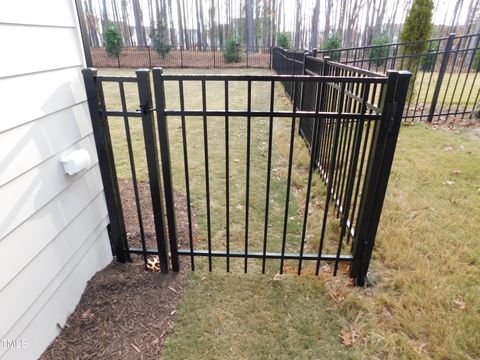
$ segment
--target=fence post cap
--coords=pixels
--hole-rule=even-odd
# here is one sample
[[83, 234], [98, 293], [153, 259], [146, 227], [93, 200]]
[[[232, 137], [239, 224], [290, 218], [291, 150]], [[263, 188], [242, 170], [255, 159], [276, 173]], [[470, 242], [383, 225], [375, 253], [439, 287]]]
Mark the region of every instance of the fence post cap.
[[139, 73], [150, 73], [150, 69], [146, 68], [139, 68], [138, 70], [137, 68], [135, 72], [138, 74]]
[[157, 72], [161, 74], [163, 74], [163, 68], [161, 67], [153, 67], [152, 70], [153, 73], [157, 73]]
[[83, 74], [93, 73], [91, 74], [96, 75], [98, 71], [97, 68], [93, 67], [86, 67], [88, 68], [84, 68], [81, 70]]

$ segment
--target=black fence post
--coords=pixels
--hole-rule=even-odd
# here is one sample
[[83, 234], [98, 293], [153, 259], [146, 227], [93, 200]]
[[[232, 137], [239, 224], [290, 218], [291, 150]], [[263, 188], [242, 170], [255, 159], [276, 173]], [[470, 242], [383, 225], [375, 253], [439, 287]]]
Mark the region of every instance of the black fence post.
[[269, 52], [270, 59], [269, 60], [269, 69], [272, 69], [273, 67], [273, 47], [270, 47]]
[[152, 98], [150, 80], [150, 69], [139, 69], [136, 71], [140, 105], [140, 109], [142, 113], [142, 123], [148, 172], [151, 196], [154, 219], [156, 238], [158, 249], [158, 254], [160, 265], [160, 269], [162, 273], [168, 273], [168, 260], [164, 216], [164, 210], [161, 188], [161, 184], [157, 146], [157, 140], [155, 134], [155, 126], [152, 114]]
[[162, 68], [157, 67], [152, 70], [153, 77], [155, 100], [157, 119], [160, 147], [160, 151], [162, 167], [164, 191], [165, 197], [165, 207], [168, 225], [172, 268], [175, 272], [179, 271], [179, 262], [177, 240], [175, 206], [171, 164], [169, 143], [168, 126], [167, 118], [165, 114], [165, 98], [164, 81], [162, 77], [163, 72]]
[[182, 68], [184, 67], [183, 62], [183, 46], [180, 46], [180, 52], [181, 68]]
[[216, 62], [215, 51], [215, 47], [212, 46], [213, 58], [214, 69], [215, 67], [216, 69]]
[[151, 52], [151, 50], [150, 46], [147, 46], [148, 52], [149, 63], [149, 67], [152, 68]]
[[430, 106], [429, 113], [427, 119], [428, 122], [432, 122], [441, 87], [443, 80], [448, 64], [455, 36], [455, 33], [451, 33], [448, 38], [445, 50], [438, 76], [434, 92]]
[[130, 261], [126, 232], [117, 177], [116, 173], [114, 160], [108, 123], [105, 113], [106, 113], [102, 86], [97, 80], [97, 69], [91, 68], [87, 68], [82, 70], [91, 120], [104, 190], [110, 222], [109, 229], [109, 234], [113, 253], [116, 257], [117, 261], [124, 263], [126, 260]]
[[323, 59], [322, 76], [328, 76], [330, 71], [329, 68], [330, 56], [324, 56]]
[[374, 146], [368, 160], [363, 189], [359, 207], [358, 222], [355, 232], [352, 252], [353, 258], [350, 270], [350, 275], [358, 286], [364, 286], [367, 280], [367, 275], [383, 205], [401, 123], [410, 79], [412, 74], [407, 71], [388, 71], [388, 78], [382, 105], [382, 115], [379, 123], [375, 128], [372, 141]]

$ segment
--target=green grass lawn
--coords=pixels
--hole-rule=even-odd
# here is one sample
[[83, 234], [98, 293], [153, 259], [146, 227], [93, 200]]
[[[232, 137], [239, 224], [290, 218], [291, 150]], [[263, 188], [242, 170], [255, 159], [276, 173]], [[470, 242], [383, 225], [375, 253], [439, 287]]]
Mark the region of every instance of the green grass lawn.
[[[318, 278], [309, 272], [299, 277], [289, 273], [284, 276], [275, 276], [277, 264], [272, 264], [267, 275], [261, 275], [258, 266], [253, 263], [249, 274], [225, 274], [223, 262], [216, 262], [214, 273], [210, 274], [201, 266], [198, 272], [191, 273], [175, 316], [174, 332], [168, 337], [164, 355], [166, 359], [394, 359], [402, 358], [439, 359], [480, 359], [480, 259], [480, 205], [480, 142], [478, 138], [418, 125], [402, 127], [371, 267], [376, 280], [375, 287], [367, 289], [351, 288], [344, 274], [333, 279], [326, 266]], [[231, 233], [236, 247], [243, 242], [245, 158], [244, 122], [232, 119], [230, 140], [236, 150], [231, 155], [232, 175], [232, 218], [241, 225]], [[198, 120], [192, 119], [187, 124], [191, 151], [192, 200], [197, 216], [202, 240], [205, 232], [203, 153]], [[288, 245], [293, 251], [298, 244], [305, 174], [308, 153], [297, 135]], [[272, 219], [283, 213], [282, 201], [285, 188], [286, 142], [289, 136], [289, 122], [277, 121], [275, 131], [272, 193], [273, 205]], [[215, 217], [214, 230], [214, 246], [223, 246], [224, 237], [224, 170], [220, 163], [212, 163], [212, 213]], [[252, 183], [265, 185], [265, 138], [268, 121], [263, 120], [252, 133]], [[263, 225], [264, 187], [252, 187], [251, 220], [251, 238], [254, 247], [258, 245]], [[171, 121], [172, 158], [176, 185], [180, 191], [184, 185], [181, 151], [175, 149], [179, 144], [179, 119]], [[124, 137], [121, 125], [113, 125], [114, 148], [121, 177], [129, 178], [129, 171], [124, 150], [114, 143]], [[223, 143], [223, 124], [220, 120], [210, 122], [212, 156], [221, 156]], [[269, 241], [273, 251], [279, 246], [278, 229], [282, 224], [272, 222]], [[142, 140], [139, 129], [133, 131], [139, 160], [142, 155]], [[317, 177], [314, 192], [319, 200], [323, 199], [324, 187]], [[265, 90], [258, 86], [258, 106], [263, 106]], [[290, 105], [278, 90], [279, 107]], [[235, 92], [240, 107], [244, 90], [239, 88]], [[220, 96], [210, 98], [208, 104], [224, 100], [219, 89]], [[199, 97], [188, 99], [194, 107]], [[320, 211], [322, 204], [314, 205], [314, 211]], [[138, 167], [139, 173], [146, 169]]]
[[[402, 128], [396, 157], [380, 226], [372, 268], [377, 284], [373, 289], [356, 289], [347, 287], [345, 278], [332, 279], [327, 274], [319, 279], [306, 275], [302, 277], [291, 275], [281, 280], [255, 274], [242, 275], [192, 274], [177, 313], [174, 334], [168, 339], [165, 359], [192, 359], [243, 358], [247, 359], [333, 358], [396, 359], [400, 358], [443, 359], [478, 359], [480, 355], [480, 245], [477, 236], [480, 230], [480, 144], [478, 140], [417, 125]], [[352, 347], [343, 345], [340, 336], [342, 329], [354, 333], [356, 340]]]
[[[475, 72], [465, 73], [454, 73], [446, 72], [440, 90], [437, 105], [437, 112], [439, 112], [443, 102], [442, 112], [446, 113], [450, 108], [450, 112], [455, 112], [458, 105], [458, 110], [462, 112], [464, 108], [470, 109], [475, 106], [475, 101], [479, 101], [477, 97], [480, 90], [480, 78]], [[415, 82], [415, 91], [412, 96], [411, 101], [411, 108], [415, 105], [418, 99], [419, 106], [423, 106], [426, 98], [425, 106], [427, 110], [429, 106], [434, 93], [438, 77], [439, 72], [424, 72], [418, 71]], [[408, 104], [409, 99], [406, 100]]]

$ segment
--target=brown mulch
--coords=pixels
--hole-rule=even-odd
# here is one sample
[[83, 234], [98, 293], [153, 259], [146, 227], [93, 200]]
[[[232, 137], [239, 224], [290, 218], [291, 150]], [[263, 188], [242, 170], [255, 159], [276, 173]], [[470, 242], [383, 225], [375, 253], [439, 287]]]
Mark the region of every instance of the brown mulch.
[[[163, 274], [145, 271], [142, 257], [133, 254], [131, 263], [121, 264], [114, 261], [90, 280], [75, 311], [70, 315], [60, 334], [42, 355], [42, 359], [159, 359], [166, 337], [173, 328], [173, 319], [181, 293], [187, 282], [186, 272]], [[131, 182], [121, 181], [119, 183], [130, 246], [141, 247], [136, 204]], [[148, 247], [155, 247], [153, 215], [149, 201], [150, 192], [148, 183], [142, 182], [139, 187], [143, 218]], [[181, 246], [186, 248], [188, 240], [188, 228], [186, 203], [184, 195], [176, 194], [177, 231]], [[181, 258], [181, 269], [189, 268], [188, 259]]]

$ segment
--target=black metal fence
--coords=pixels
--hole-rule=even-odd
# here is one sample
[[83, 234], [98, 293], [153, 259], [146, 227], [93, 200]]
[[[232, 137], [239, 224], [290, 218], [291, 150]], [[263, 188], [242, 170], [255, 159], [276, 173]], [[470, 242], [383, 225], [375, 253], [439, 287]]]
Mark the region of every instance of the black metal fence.
[[386, 71], [395, 69], [399, 70], [408, 69], [415, 75], [414, 83], [408, 97], [404, 115], [404, 119], [415, 120], [441, 120], [449, 116], [463, 118], [471, 116], [473, 110], [479, 102], [480, 90], [480, 84], [477, 78], [480, 68], [480, 34], [474, 34], [458, 36], [450, 33], [450, 36], [423, 41], [389, 43], [391, 44], [346, 48], [331, 50], [321, 50], [317, 53], [319, 57], [329, 56], [333, 61], [375, 72], [386, 73]]
[[[179, 256], [188, 257], [193, 271], [199, 258], [208, 259], [208, 269], [212, 271], [215, 259], [225, 259], [225, 271], [230, 271], [233, 259], [240, 259], [246, 273], [251, 262], [260, 261], [262, 272], [279, 260], [278, 271], [284, 273], [286, 261], [295, 262], [296, 273], [300, 274], [308, 261], [319, 274], [321, 261], [333, 263], [335, 275], [341, 262], [350, 263], [350, 274], [360, 286], [365, 282], [396, 144], [410, 73], [391, 72], [386, 76], [352, 76], [354, 69], [340, 65], [330, 71], [328, 62], [320, 60], [316, 65], [323, 67], [324, 76], [298, 75], [245, 76], [237, 75], [164, 75], [159, 68], [153, 69], [154, 93], [150, 88], [150, 70], [137, 70], [137, 77], [97, 76], [93, 69], [83, 70], [111, 223], [113, 247], [119, 261], [126, 261], [132, 253], [142, 254], [146, 263], [148, 255], [158, 255], [162, 272], [168, 272], [170, 251], [172, 270], [179, 271]], [[116, 117], [123, 118], [136, 204], [147, 201], [139, 198], [136, 163], [131, 141], [130, 121], [140, 120], [150, 191], [150, 203], [153, 209], [156, 247], [148, 247], [141, 231], [141, 247], [131, 247], [127, 239], [117, 178], [117, 166], [114, 161], [109, 123]], [[288, 231], [291, 218], [293, 157], [298, 119], [310, 122], [312, 130], [310, 160], [302, 191], [305, 200], [301, 214], [301, 230], [291, 236]], [[198, 190], [192, 187], [189, 160], [200, 144], [203, 149], [203, 174], [194, 173], [204, 179], [205, 237], [199, 239], [193, 234], [195, 226], [192, 219], [191, 192]], [[273, 144], [276, 140], [275, 122], [286, 121], [288, 130], [288, 159], [285, 170], [285, 193], [274, 200], [271, 191], [275, 175], [271, 160], [276, 153]], [[231, 145], [231, 128], [240, 121], [242, 125], [235, 130], [242, 132], [245, 140], [245, 189], [231, 183], [231, 174], [239, 169], [229, 158], [239, 150]], [[173, 183], [170, 157], [174, 144], [169, 142], [170, 121], [180, 120], [179, 134], [184, 184], [181, 189]], [[325, 184], [324, 204], [321, 217], [309, 219], [313, 194], [313, 180], [315, 166], [319, 169]], [[182, 243], [177, 234], [175, 204], [183, 190], [186, 195], [188, 240]], [[266, 86], [269, 97], [267, 109], [252, 109], [252, 86]], [[283, 83], [290, 92], [293, 103], [290, 110], [279, 110], [275, 101], [278, 83]], [[252, 127], [264, 126], [266, 157], [258, 156], [252, 143]], [[128, 110], [124, 87], [133, 82], [138, 88], [140, 110]], [[231, 90], [235, 83], [246, 85], [246, 98], [242, 108], [232, 109]], [[207, 108], [207, 99], [221, 95], [208, 92], [212, 83], [221, 84], [225, 107], [214, 109]], [[219, 187], [224, 187], [224, 213], [212, 209], [212, 186]], [[243, 217], [233, 217], [234, 206], [230, 202], [232, 191], [242, 191], [244, 197]], [[104, 89], [107, 83], [116, 87], [116, 95], [110, 89], [107, 96], [120, 96], [120, 108], [108, 109]], [[253, 220], [251, 212], [255, 208], [255, 218], [261, 217], [264, 229], [254, 239], [249, 229]], [[265, 176], [253, 177], [251, 165], [254, 158], [265, 163]], [[176, 94], [165, 89], [168, 82], [178, 89], [178, 106], [165, 107]], [[261, 207], [251, 195], [252, 188], [265, 188]], [[184, 100], [194, 96], [202, 99], [200, 108], [188, 108]], [[281, 71], [285, 63], [279, 50], [274, 55], [274, 67]], [[308, 221], [318, 232], [317, 246], [310, 243]], [[224, 137], [224, 148], [214, 148], [208, 143], [214, 137]], [[214, 166], [224, 168], [224, 177], [212, 176], [211, 170]], [[231, 226], [243, 226], [243, 236], [234, 238]], [[332, 220], [339, 219], [338, 230], [326, 236]], [[194, 149], [188, 141], [195, 123], [197, 127]], [[199, 86], [200, 94], [191, 94], [185, 91], [192, 84]], [[212, 128], [215, 119], [220, 120], [224, 126]], [[275, 220], [284, 224], [277, 228], [269, 228]], [[220, 222], [224, 225], [215, 231], [213, 224]], [[139, 209], [139, 225], [141, 230], [143, 222]], [[333, 247], [327, 248], [327, 241], [333, 241]], [[346, 254], [343, 249], [351, 241]], [[279, 240], [272, 245], [272, 236]]]
[[137, 68], [144, 67], [151, 68], [160, 66], [164, 68], [261, 68], [266, 69], [270, 68], [271, 58], [271, 47], [242, 48], [239, 62], [227, 62], [223, 56], [224, 48], [208, 46], [204, 46], [200, 47], [196, 46], [172, 48], [170, 52], [164, 57], [160, 56], [153, 48], [148, 46], [144, 47], [130, 47], [123, 49], [119, 57], [109, 57], [104, 47], [94, 47], [90, 48], [94, 67], [124, 68]]

